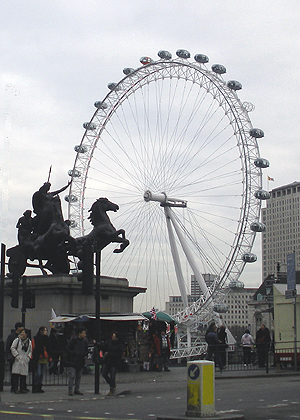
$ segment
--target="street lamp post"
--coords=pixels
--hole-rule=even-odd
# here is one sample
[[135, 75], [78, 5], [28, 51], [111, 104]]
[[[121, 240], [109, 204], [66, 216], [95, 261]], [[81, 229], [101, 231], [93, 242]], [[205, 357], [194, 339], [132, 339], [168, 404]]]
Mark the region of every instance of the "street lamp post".
[[[95, 347], [98, 353], [98, 344], [100, 341], [100, 272], [101, 256], [101, 252], [100, 250], [96, 252], [96, 282], [95, 305], [95, 342], [96, 340]], [[94, 391], [95, 389], [95, 394], [99, 394], [99, 375], [100, 371], [99, 366], [99, 359], [100, 358], [96, 357], [95, 364], [95, 384]]]

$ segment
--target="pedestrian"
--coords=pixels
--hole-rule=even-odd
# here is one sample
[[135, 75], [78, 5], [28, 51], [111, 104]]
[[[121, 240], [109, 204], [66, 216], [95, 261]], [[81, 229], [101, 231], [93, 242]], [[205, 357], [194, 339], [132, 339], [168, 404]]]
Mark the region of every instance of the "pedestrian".
[[45, 326], [41, 326], [32, 341], [32, 362], [33, 378], [32, 393], [44, 393], [44, 390], [42, 388], [43, 378], [47, 364], [51, 359], [51, 348], [49, 339], [48, 334], [48, 330]]
[[111, 336], [111, 339], [107, 341], [100, 345], [100, 349], [103, 351], [104, 359], [102, 371], [102, 375], [110, 387], [110, 392], [106, 395], [110, 396], [114, 395], [116, 388], [116, 374], [120, 364], [124, 349], [122, 341], [118, 332], [114, 332]]
[[175, 321], [171, 321], [170, 324], [170, 342], [171, 348], [175, 348]]
[[[69, 374], [68, 393], [70, 396], [77, 395], [84, 395], [80, 390], [80, 385], [82, 373], [85, 364], [85, 360], [88, 354], [88, 345], [86, 339], [86, 328], [79, 328], [78, 331], [77, 336], [70, 340], [66, 347], [67, 358], [69, 366], [68, 370]], [[74, 387], [74, 381], [75, 383], [75, 390]]]
[[246, 328], [245, 332], [241, 338], [241, 341], [243, 352], [244, 365], [245, 367], [251, 364], [251, 350], [254, 343], [254, 340], [250, 333], [250, 330]]
[[256, 334], [256, 341], [255, 339], [258, 358], [258, 366], [261, 368], [266, 366], [268, 353], [270, 345], [271, 339], [270, 333], [269, 329], [264, 325], [266, 324], [261, 324], [261, 325]]
[[214, 332], [215, 326], [216, 326], [215, 322], [211, 322], [208, 327], [205, 333], [205, 340], [208, 344], [207, 340], [207, 336], [210, 332]]
[[154, 338], [154, 352], [156, 356], [158, 356], [159, 364], [159, 368], [160, 372], [164, 367], [164, 371], [169, 372], [169, 368], [170, 348], [170, 343], [169, 338], [164, 330], [162, 330], [160, 334], [161, 335], [156, 335]]
[[224, 369], [226, 365], [226, 350], [228, 347], [228, 340], [227, 336], [226, 327], [223, 325], [221, 325], [217, 334], [220, 342], [219, 347], [220, 356], [222, 363]]
[[206, 341], [208, 344], [208, 349], [207, 360], [214, 360], [215, 364], [219, 366], [220, 371], [222, 374], [223, 366], [221, 359], [219, 350], [220, 340], [218, 339], [217, 332], [217, 327], [215, 324], [211, 324], [211, 325], [208, 330], [206, 336]]
[[57, 330], [55, 328], [51, 328], [49, 338], [51, 348], [52, 352], [52, 360], [51, 365], [49, 369], [49, 374], [57, 374], [58, 372], [58, 364], [59, 366], [59, 372], [62, 373], [64, 365], [63, 367], [64, 362], [63, 358], [65, 350], [66, 344], [67, 344], [65, 339], [63, 335], [59, 334]]
[[[16, 394], [28, 392], [26, 385], [26, 377], [28, 376], [29, 368], [29, 363], [31, 358], [32, 352], [32, 346], [31, 341], [28, 337], [25, 329], [22, 329], [20, 333], [17, 338], [16, 337], [11, 346], [11, 352], [14, 357], [14, 361], [12, 365], [12, 378], [13, 390]], [[20, 382], [20, 390], [19, 387], [19, 380]]]
[[[12, 372], [12, 367], [14, 360], [14, 358], [11, 352], [11, 346], [14, 340], [18, 337], [20, 333], [24, 328], [24, 324], [21, 322], [17, 322], [15, 325], [15, 331], [8, 335], [6, 342], [6, 347], [5, 351], [6, 355], [6, 360], [8, 361], [10, 369], [10, 372]], [[12, 375], [11, 378], [11, 392], [14, 392], [12, 380]], [[29, 390], [26, 385], [27, 392]]]

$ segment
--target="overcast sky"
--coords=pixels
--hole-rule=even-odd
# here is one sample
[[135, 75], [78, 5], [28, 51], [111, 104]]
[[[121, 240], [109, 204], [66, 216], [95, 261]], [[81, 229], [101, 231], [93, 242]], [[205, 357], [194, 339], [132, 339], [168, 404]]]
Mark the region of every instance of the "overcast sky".
[[[130, 0], [126, 1], [74, 0], [2, 0], [0, 7], [1, 89], [0, 101], [1, 113], [1, 155], [0, 160], [1, 198], [1, 240], [9, 247], [16, 244], [16, 222], [26, 208], [31, 208], [31, 196], [47, 179], [49, 168], [52, 164], [51, 182], [54, 189], [59, 188], [68, 181], [67, 171], [73, 167], [75, 155], [74, 145], [79, 144], [83, 134], [82, 123], [90, 119], [95, 109], [93, 103], [106, 95], [108, 83], [122, 79], [124, 67], [138, 68], [140, 56], [150, 56], [157, 60], [157, 52], [162, 49], [169, 50], [174, 55], [178, 48], [188, 49], [193, 57], [197, 52], [208, 55], [211, 63], [221, 63], [227, 67], [226, 80], [235, 79], [242, 83], [244, 89], [239, 93], [240, 99], [255, 104], [255, 111], [250, 114], [253, 126], [264, 130], [266, 136], [259, 141], [261, 156], [267, 158], [272, 165], [264, 173], [264, 188], [269, 189], [299, 180], [298, 169], [300, 152], [298, 148], [300, 72], [300, 0], [216, 0], [212, 1], [190, 0]], [[254, 265], [248, 266], [241, 278], [247, 286], [257, 286], [261, 280], [260, 240], [254, 246], [260, 260]], [[275, 179], [267, 184], [267, 175]]]

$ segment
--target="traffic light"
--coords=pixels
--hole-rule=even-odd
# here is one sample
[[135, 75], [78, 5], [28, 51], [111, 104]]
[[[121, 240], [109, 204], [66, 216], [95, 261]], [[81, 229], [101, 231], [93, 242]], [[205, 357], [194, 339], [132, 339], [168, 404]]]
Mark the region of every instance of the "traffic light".
[[35, 307], [35, 291], [32, 290], [27, 288], [25, 294], [25, 295], [23, 298], [23, 308], [26, 309], [34, 309]]
[[83, 295], [94, 295], [94, 263], [93, 259], [94, 253], [93, 246], [89, 244], [85, 244], [83, 247], [83, 250], [80, 262], [78, 264], [78, 268], [82, 270], [82, 273], [78, 275], [78, 280], [82, 282], [82, 291]]
[[19, 282], [20, 278], [16, 276], [13, 275], [8, 277], [12, 279], [12, 282], [10, 282], [6, 283], [7, 287], [11, 289], [11, 292], [8, 294], [12, 297], [11, 302], [11, 307], [16, 308], [20, 307], [19, 306]]

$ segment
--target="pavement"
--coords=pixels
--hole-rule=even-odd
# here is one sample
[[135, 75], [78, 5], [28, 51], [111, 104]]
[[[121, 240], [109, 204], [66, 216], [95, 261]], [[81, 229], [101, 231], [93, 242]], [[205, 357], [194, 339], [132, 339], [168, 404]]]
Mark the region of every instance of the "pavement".
[[[5, 385], [3, 390], [0, 394], [2, 410], [17, 408], [21, 403], [35, 407], [41, 406], [49, 403], [53, 405], [58, 403], [67, 409], [73, 407], [75, 401], [82, 402], [87, 405], [99, 400], [103, 400], [116, 399], [107, 396], [109, 388], [104, 379], [100, 375], [100, 385], [99, 394], [95, 394], [95, 384], [94, 373], [82, 375], [80, 391], [85, 395], [68, 396], [68, 387], [64, 385], [52, 385], [44, 386], [45, 393], [41, 394], [40, 393], [16, 394], [10, 392], [10, 386]], [[184, 399], [184, 395], [186, 391], [187, 371], [187, 367], [172, 367], [170, 372], [155, 372], [151, 371], [135, 372], [121, 372], [117, 374], [117, 389], [116, 396], [125, 396], [131, 394], [138, 396], [141, 392], [145, 392], [154, 386], [156, 390], [163, 389], [166, 383], [171, 384], [176, 382], [176, 387], [179, 384], [183, 391], [183, 397], [182, 408], [185, 404]], [[230, 380], [257, 378], [267, 378], [272, 381], [276, 378], [286, 376], [295, 377], [300, 376], [300, 371], [288, 370], [282, 370], [280, 371], [275, 368], [270, 368], [268, 375], [264, 369], [236, 371], [226, 371], [226, 369], [221, 373], [217, 370], [215, 373], [215, 379], [217, 382], [225, 379]], [[241, 419], [245, 417], [237, 413], [231, 415], [227, 413], [210, 418], [223, 419]], [[163, 416], [156, 418], [160, 420], [168, 420], [173, 419], [180, 420], [188, 417], [173, 417]]]
[[[121, 372], [117, 374], [117, 395], [125, 395], [132, 392], [138, 392], [154, 383], [158, 384], [162, 384], [167, 381], [171, 381], [182, 382], [184, 387], [187, 380], [187, 367], [172, 367], [169, 372], [144, 371], [134, 372]], [[9, 405], [29, 400], [33, 402], [60, 401], [65, 400], [66, 402], [76, 398], [80, 398], [80, 396], [69, 396], [67, 386], [63, 385], [54, 385], [42, 386], [46, 393], [42, 393], [15, 394], [10, 392], [10, 386], [5, 385], [3, 390], [0, 394], [1, 404]], [[279, 377], [286, 376], [300, 376], [300, 370], [296, 371], [292, 370], [278, 370], [275, 368], [270, 368], [268, 375], [264, 369], [233, 371], [227, 371], [225, 368], [221, 374], [217, 369], [215, 375], [215, 381], [221, 381], [225, 379], [252, 378], [268, 378], [272, 380]], [[82, 375], [80, 391], [84, 393], [84, 398], [96, 399], [111, 398], [106, 396], [109, 390], [109, 388], [104, 379], [100, 376], [99, 394], [95, 394], [95, 384], [94, 373]]]

